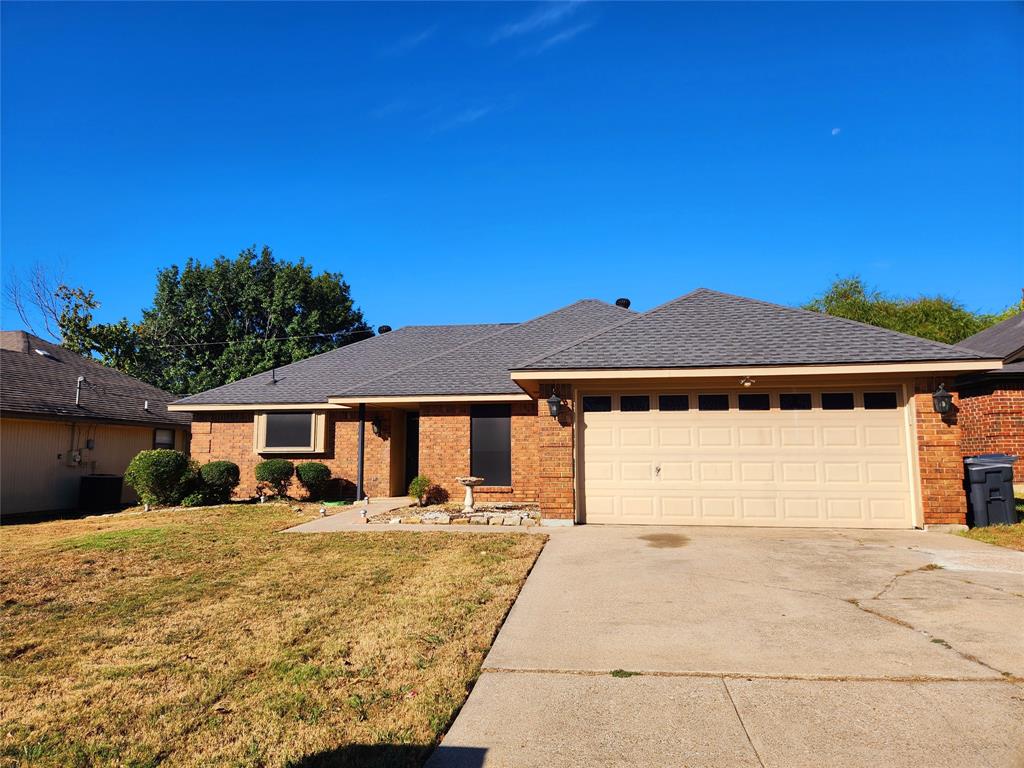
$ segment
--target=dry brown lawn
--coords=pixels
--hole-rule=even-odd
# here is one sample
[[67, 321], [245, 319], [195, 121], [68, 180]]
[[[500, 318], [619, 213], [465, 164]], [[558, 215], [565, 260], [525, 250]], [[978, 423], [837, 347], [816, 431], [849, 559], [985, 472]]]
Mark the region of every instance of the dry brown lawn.
[[282, 505], [244, 506], [114, 516], [0, 528], [3, 602], [0, 617], [0, 765], [83, 766], [209, 766], [420, 765], [461, 706], [495, 634], [545, 541], [541, 535], [426, 532], [283, 534], [277, 532], [303, 519]]

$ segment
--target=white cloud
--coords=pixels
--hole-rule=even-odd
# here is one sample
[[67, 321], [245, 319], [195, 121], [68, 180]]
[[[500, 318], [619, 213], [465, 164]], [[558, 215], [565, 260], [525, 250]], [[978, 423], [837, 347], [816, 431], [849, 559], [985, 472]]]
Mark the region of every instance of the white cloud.
[[593, 26], [593, 22], [587, 22], [567, 29], [549, 37], [540, 44], [534, 52], [540, 53], [550, 48], [566, 42], [572, 39]]
[[580, 4], [580, 0], [572, 0], [568, 2], [552, 2], [546, 3], [529, 15], [517, 22], [505, 25], [496, 31], [491, 39], [492, 43], [520, 36], [555, 25], [575, 12]]
[[389, 56], [397, 56], [407, 53], [433, 37], [437, 30], [437, 26], [435, 25], [417, 33], [404, 37], [382, 51], [382, 55]]
[[480, 107], [465, 109], [440, 125], [437, 129], [439, 131], [445, 131], [471, 124], [481, 119], [492, 112], [494, 109], [493, 105], [486, 105]]
[[840, 134], [841, 130], [841, 129], [837, 127], [831, 129], [831, 134], [832, 136], [836, 136]]

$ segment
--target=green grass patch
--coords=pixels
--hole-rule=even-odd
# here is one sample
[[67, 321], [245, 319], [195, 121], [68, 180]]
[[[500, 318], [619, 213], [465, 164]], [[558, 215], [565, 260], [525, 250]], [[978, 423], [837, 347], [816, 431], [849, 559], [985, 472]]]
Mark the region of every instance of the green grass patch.
[[615, 669], [610, 672], [611, 676], [617, 678], [629, 678], [635, 676], [639, 676], [643, 673], [621, 669]]
[[70, 549], [84, 551], [110, 551], [125, 550], [138, 547], [153, 547], [165, 544], [170, 533], [170, 529], [165, 527], [156, 527], [109, 531], [70, 538], [65, 540], [61, 544], [63, 549]]

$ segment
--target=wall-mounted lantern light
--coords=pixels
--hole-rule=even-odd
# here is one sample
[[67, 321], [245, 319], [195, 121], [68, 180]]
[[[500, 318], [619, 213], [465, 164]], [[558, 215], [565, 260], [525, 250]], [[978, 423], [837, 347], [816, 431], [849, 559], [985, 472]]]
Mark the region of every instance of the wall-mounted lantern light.
[[932, 395], [934, 412], [941, 414], [946, 414], [950, 412], [952, 408], [953, 395], [945, 390], [944, 384], [940, 384], [938, 388]]
[[381, 435], [381, 423], [379, 417], [375, 417], [372, 421], [371, 426], [373, 434], [378, 437]]
[[550, 415], [554, 418], [558, 418], [562, 401], [558, 394], [553, 392], [546, 401], [548, 405]]

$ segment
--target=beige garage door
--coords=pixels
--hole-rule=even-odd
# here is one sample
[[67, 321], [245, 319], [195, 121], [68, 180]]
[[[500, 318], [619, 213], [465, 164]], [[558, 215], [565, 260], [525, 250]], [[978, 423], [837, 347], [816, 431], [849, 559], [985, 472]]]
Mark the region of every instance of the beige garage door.
[[582, 470], [583, 514], [587, 523], [894, 528], [913, 527], [910, 462], [902, 392], [897, 388], [867, 390], [713, 391], [587, 394], [583, 398]]

